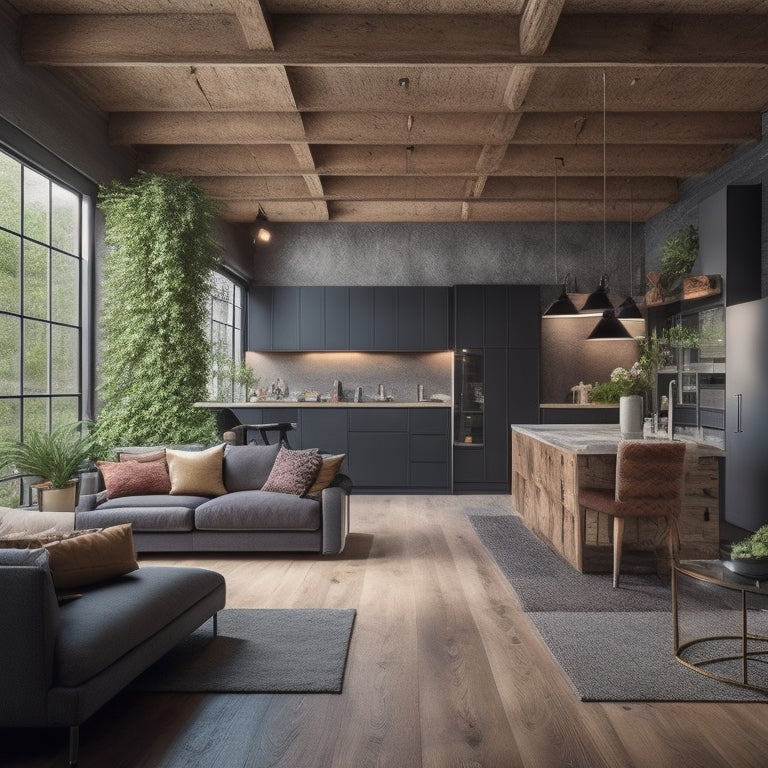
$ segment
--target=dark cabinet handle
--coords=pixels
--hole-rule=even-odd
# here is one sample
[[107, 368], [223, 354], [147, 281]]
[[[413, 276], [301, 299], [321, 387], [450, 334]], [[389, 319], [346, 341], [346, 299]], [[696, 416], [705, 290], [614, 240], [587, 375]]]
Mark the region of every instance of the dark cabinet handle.
[[742, 423], [742, 401], [743, 395], [741, 393], [733, 395], [737, 400], [737, 410], [736, 427], [735, 432], [739, 433], [743, 432]]

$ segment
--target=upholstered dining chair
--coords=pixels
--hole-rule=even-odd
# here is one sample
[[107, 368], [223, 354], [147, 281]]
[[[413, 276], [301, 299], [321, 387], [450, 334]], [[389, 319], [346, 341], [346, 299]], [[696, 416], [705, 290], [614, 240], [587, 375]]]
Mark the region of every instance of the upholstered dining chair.
[[675, 561], [679, 548], [678, 520], [681, 506], [684, 482], [685, 443], [679, 441], [626, 440], [619, 442], [616, 467], [615, 487], [610, 489], [598, 488], [582, 488], [579, 492], [580, 513], [587, 509], [597, 510], [613, 517], [613, 587], [618, 588], [625, 518], [665, 517], [668, 527], [667, 533], [670, 556]]

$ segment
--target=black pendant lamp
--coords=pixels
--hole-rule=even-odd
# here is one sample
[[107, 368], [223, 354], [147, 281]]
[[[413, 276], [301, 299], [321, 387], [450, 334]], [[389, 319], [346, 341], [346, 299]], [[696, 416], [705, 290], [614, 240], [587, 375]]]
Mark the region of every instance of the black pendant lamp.
[[633, 268], [632, 250], [633, 246], [632, 238], [633, 230], [633, 203], [631, 179], [628, 180], [629, 188], [630, 209], [629, 224], [629, 281], [630, 287], [629, 294], [625, 300], [619, 305], [617, 315], [618, 319], [644, 319], [640, 310], [632, 296]]
[[[553, 317], [557, 318], [572, 317], [577, 317], [579, 313], [572, 301], [567, 294], [567, 286], [569, 274], [567, 274], [564, 280], [561, 294], [548, 308], [544, 313], [542, 317]], [[557, 215], [558, 189], [557, 185], [558, 175], [558, 161], [564, 165], [564, 158], [556, 156], [555, 161], [554, 190], [554, 250], [555, 272], [555, 279], [557, 282]]]
[[630, 339], [633, 338], [621, 322], [617, 317], [613, 309], [603, 311], [602, 319], [597, 324], [586, 340], [599, 341]]

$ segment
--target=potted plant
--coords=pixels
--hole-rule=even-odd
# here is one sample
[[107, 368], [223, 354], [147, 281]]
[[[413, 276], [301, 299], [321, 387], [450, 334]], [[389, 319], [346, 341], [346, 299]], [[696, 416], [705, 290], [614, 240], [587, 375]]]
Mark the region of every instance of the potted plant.
[[0, 446], [0, 466], [7, 467], [17, 473], [41, 477], [42, 482], [34, 486], [38, 491], [39, 507], [41, 511], [74, 511], [77, 487], [76, 473], [83, 463], [92, 457], [94, 445], [93, 436], [85, 430], [86, 425], [83, 421], [58, 427], [47, 434], [31, 430], [22, 441], [4, 441]]
[[732, 544], [730, 552], [730, 560], [725, 562], [725, 566], [734, 572], [744, 576], [755, 578], [763, 578], [768, 576], [768, 525], [764, 525], [754, 533], [744, 539]]
[[682, 285], [683, 278], [690, 273], [698, 256], [699, 246], [698, 230], [692, 225], [672, 233], [667, 239], [662, 248], [659, 266], [660, 270], [661, 286], [665, 293], [672, 294], [679, 290]]

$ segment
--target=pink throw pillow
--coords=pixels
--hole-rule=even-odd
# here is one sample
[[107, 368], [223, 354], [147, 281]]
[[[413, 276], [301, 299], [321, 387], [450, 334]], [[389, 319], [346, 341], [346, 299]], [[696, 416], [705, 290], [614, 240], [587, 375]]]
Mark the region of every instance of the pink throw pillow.
[[171, 489], [171, 483], [165, 461], [128, 461], [114, 462], [98, 461], [96, 464], [104, 479], [108, 499], [127, 496], [155, 494], [168, 494]]
[[289, 450], [282, 445], [269, 475], [261, 490], [295, 495], [300, 496], [304, 495], [316, 478], [322, 462], [322, 458], [316, 450]]

